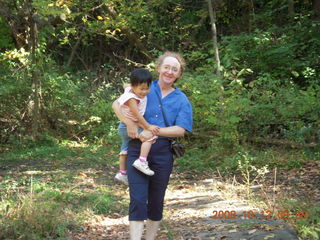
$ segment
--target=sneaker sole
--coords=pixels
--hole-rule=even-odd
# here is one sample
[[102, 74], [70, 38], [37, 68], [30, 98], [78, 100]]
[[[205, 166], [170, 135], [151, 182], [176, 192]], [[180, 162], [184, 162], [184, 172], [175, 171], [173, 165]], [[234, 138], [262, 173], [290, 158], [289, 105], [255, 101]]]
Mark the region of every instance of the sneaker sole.
[[116, 181], [123, 184], [128, 186], [129, 184], [126, 182], [116, 178], [114, 178], [115, 180]]
[[144, 169], [145, 168], [140, 168], [140, 167], [135, 165], [134, 163], [133, 165], [134, 167], [145, 174], [149, 176], [153, 176], [154, 174], [154, 172], [150, 174], [151, 173], [146, 173]]

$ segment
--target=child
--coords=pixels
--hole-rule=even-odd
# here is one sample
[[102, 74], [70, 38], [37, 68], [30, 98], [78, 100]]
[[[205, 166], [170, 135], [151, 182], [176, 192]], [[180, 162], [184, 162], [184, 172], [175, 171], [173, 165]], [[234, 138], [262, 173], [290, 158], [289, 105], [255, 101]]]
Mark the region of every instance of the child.
[[[148, 70], [144, 69], [136, 69], [131, 73], [130, 80], [130, 85], [128, 84], [124, 86], [125, 90], [123, 94], [117, 99], [120, 109], [124, 116], [129, 118], [135, 122], [139, 125], [138, 133], [140, 133], [145, 129], [153, 132], [153, 134], [157, 134], [160, 128], [157, 126], [148, 124], [143, 117], [146, 107], [147, 101], [147, 97], [146, 97], [150, 90], [150, 86], [152, 79], [152, 75]], [[126, 164], [128, 144], [131, 139], [128, 137], [126, 125], [122, 122], [118, 125], [118, 130], [122, 140], [121, 150], [119, 160], [119, 171], [115, 177], [116, 180], [128, 185], [128, 182], [126, 170]], [[141, 147], [140, 156], [133, 164], [133, 166], [145, 174], [151, 176], [155, 173], [148, 167], [147, 157], [151, 148], [151, 145], [155, 142], [157, 137], [155, 136], [149, 140], [142, 143]]]

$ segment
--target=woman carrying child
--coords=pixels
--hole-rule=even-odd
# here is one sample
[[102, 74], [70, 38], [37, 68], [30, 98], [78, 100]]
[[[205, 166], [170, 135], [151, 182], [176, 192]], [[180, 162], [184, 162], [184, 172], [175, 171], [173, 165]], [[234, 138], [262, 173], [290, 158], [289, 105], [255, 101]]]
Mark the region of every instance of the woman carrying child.
[[[173, 165], [173, 155], [171, 149], [171, 142], [168, 138], [184, 136], [185, 131], [192, 132], [192, 108], [188, 99], [184, 93], [173, 85], [181, 76], [183, 72], [185, 64], [184, 60], [179, 54], [172, 52], [166, 52], [158, 58], [156, 69], [159, 75], [158, 80], [152, 82], [144, 116], [145, 120], [149, 123], [160, 127], [155, 133], [149, 130], [143, 130], [137, 139], [137, 125], [129, 119], [123, 116], [119, 108], [119, 104], [115, 101], [113, 105], [113, 109], [120, 120], [124, 122], [127, 127], [129, 137], [136, 138], [130, 141], [128, 151], [127, 166], [130, 196], [129, 214], [130, 236], [131, 240], [141, 240], [144, 227], [144, 222], [146, 219], [146, 240], [155, 240], [158, 228], [163, 215], [163, 206], [165, 193], [169, 180]], [[140, 155], [140, 149], [142, 142], [147, 141], [155, 135], [159, 137], [152, 146], [148, 156], [149, 167], [156, 173], [152, 176], [147, 176], [136, 169], [132, 164]], [[165, 123], [163, 112], [166, 116], [168, 124]]]

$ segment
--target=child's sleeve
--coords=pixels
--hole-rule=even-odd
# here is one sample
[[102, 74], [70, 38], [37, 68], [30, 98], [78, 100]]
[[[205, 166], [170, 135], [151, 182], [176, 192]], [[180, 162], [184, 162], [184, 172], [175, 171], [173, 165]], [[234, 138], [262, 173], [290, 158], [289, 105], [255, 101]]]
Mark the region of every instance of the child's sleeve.
[[130, 91], [131, 89], [130, 87], [126, 87], [124, 93], [117, 99], [119, 100], [117, 100], [120, 106], [124, 105], [129, 99], [133, 98], [139, 101], [140, 101], [138, 97]]

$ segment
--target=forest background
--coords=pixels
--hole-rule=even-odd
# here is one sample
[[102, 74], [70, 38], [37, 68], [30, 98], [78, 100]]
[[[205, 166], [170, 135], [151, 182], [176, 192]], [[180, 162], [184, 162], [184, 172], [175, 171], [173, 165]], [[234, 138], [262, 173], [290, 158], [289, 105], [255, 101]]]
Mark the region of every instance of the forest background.
[[[95, 162], [100, 153], [112, 155], [110, 163], [116, 166], [116, 152], [120, 142], [116, 129], [118, 122], [111, 108], [112, 102], [121, 94], [123, 83], [128, 82], [129, 72], [138, 67], [144, 67], [154, 72], [155, 60], [165, 50], [177, 51], [183, 54], [187, 63], [187, 69], [177, 86], [185, 92], [193, 105], [194, 117], [194, 132], [186, 137], [184, 141], [188, 150], [186, 156], [178, 160], [179, 170], [199, 172], [218, 169], [227, 175], [248, 171], [255, 176], [259, 175], [257, 168], [267, 167], [271, 169], [298, 169], [308, 163], [319, 161], [320, 123], [320, 0], [245, 0], [241, 1], [221, 0], [129, 0], [96, 0], [92, 1], [68, 0], [0, 0], [0, 133], [1, 167], [6, 167], [28, 162], [32, 164], [66, 158], [67, 151], [92, 153], [83, 158]], [[13, 214], [10, 209], [24, 201], [14, 195], [18, 190], [8, 190], [7, 178], [2, 178], [2, 191], [8, 191], [1, 197], [0, 214], [7, 217], [2, 223], [2, 234], [21, 236], [31, 230], [15, 227], [11, 223]], [[307, 236], [317, 236], [319, 221], [319, 217], [308, 222], [301, 223], [300, 230]], [[25, 184], [30, 188], [32, 181], [28, 178], [24, 183], [15, 181], [15, 187]], [[54, 236], [63, 236], [66, 229], [54, 230]], [[82, 150], [71, 150], [77, 147], [82, 146]], [[319, 208], [309, 207], [313, 209], [319, 213]], [[98, 164], [105, 164], [101, 158]]]

